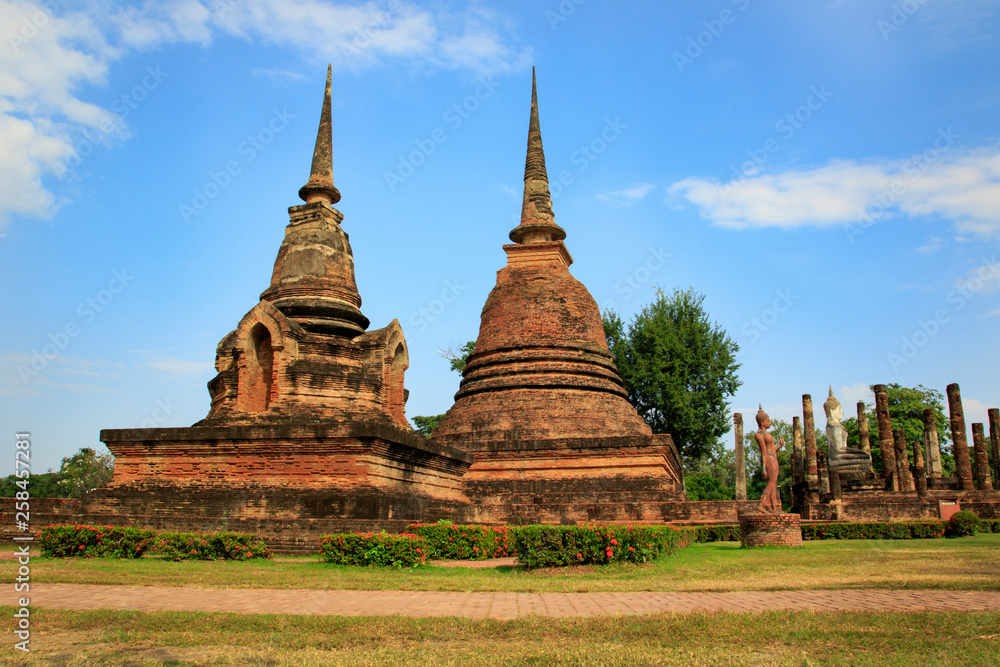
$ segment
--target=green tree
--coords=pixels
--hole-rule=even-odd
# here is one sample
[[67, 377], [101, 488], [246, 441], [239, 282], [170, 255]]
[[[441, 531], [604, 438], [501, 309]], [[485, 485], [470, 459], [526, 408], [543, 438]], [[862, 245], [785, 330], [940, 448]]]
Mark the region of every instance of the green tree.
[[686, 497], [690, 501], [721, 501], [734, 499], [734, 488], [724, 487], [717, 478], [705, 473], [696, 473], [685, 476]]
[[468, 341], [462, 346], [457, 348], [453, 345], [446, 350], [439, 350], [440, 355], [450, 361], [450, 369], [461, 374], [465, 369], [469, 358], [475, 349], [476, 341]]
[[[66, 486], [60, 484], [61, 476], [59, 472], [49, 471], [50, 472], [28, 475], [28, 491], [31, 498], [53, 498], [66, 497]], [[15, 493], [22, 490], [16, 483], [23, 480], [14, 474], [0, 480], [0, 497], [14, 497]]]
[[[451, 370], [462, 374], [467, 364], [469, 356], [474, 352], [476, 341], [469, 341], [457, 349], [452, 345], [446, 350], [438, 349], [441, 356], [449, 360]], [[429, 438], [432, 432], [438, 425], [444, 414], [428, 416], [415, 416], [411, 418], [414, 425], [414, 432]]]
[[86, 493], [95, 489], [107, 483], [112, 479], [114, 467], [114, 457], [111, 453], [99, 454], [91, 448], [83, 448], [71, 457], [63, 458], [59, 474], [61, 478], [59, 483], [65, 488], [65, 497], [80, 498]]
[[603, 315], [604, 328], [610, 351], [627, 390], [629, 400], [655, 433], [670, 433], [683, 457], [698, 459], [729, 430], [728, 400], [742, 384], [736, 375], [739, 365], [734, 358], [739, 347], [718, 324], [711, 323], [703, 306], [704, 296], [693, 289], [668, 293], [657, 287], [657, 297], [637, 314], [627, 329], [618, 315], [611, 309]]
[[[913, 387], [904, 387], [896, 383], [885, 385], [888, 401], [888, 410], [893, 429], [902, 428], [906, 438], [911, 465], [914, 464], [913, 445], [923, 447], [923, 409], [930, 408], [934, 410], [939, 442], [942, 454], [942, 465], [945, 476], [950, 476], [954, 470], [954, 459], [951, 453], [948, 420], [944, 413], [944, 395], [937, 391], [920, 385]], [[878, 427], [874, 404], [864, 403], [864, 409], [869, 425], [869, 440], [876, 472], [883, 472], [880, 444], [878, 438]], [[843, 424], [848, 432], [848, 445], [854, 447], [860, 447], [860, 440], [857, 417], [843, 419]]]
[[440, 420], [444, 415], [427, 416], [414, 416], [412, 420], [415, 426], [414, 431], [419, 434], [429, 438], [433, 429], [437, 427]]

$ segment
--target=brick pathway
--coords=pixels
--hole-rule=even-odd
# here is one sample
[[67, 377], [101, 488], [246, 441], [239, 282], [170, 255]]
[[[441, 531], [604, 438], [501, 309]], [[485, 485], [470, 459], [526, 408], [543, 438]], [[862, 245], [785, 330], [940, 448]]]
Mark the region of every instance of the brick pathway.
[[[568, 617], [669, 612], [758, 612], [780, 610], [846, 611], [1000, 611], [1000, 592], [956, 591], [898, 591], [872, 590], [690, 593], [685, 592], [563, 593], [455, 592], [208, 589], [184, 587], [156, 587], [55, 584], [32, 584], [30, 594], [31, 606], [46, 608], [301, 614], [357, 616], [361, 615], [456, 616], [475, 618], [511, 618], [532, 615]], [[19, 595], [11, 587], [4, 587], [0, 605], [14, 605]]]

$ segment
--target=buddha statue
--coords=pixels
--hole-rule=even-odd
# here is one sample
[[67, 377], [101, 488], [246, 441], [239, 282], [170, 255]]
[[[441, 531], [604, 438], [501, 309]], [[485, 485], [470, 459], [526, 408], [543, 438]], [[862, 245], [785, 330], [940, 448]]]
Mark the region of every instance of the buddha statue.
[[871, 456], [862, 450], [847, 446], [848, 432], [841, 422], [844, 416], [841, 404], [834, 394], [831, 386], [829, 392], [829, 396], [823, 405], [827, 420], [826, 430], [829, 442], [828, 455], [828, 461], [830, 469], [842, 473], [871, 473]]

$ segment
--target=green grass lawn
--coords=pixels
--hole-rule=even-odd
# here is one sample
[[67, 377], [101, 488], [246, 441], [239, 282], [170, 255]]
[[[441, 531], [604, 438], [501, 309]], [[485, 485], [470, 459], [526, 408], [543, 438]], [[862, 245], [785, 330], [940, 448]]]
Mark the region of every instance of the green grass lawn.
[[[673, 665], [695, 667], [703, 665], [886, 666], [978, 665], [994, 667], [1000, 663], [1000, 613], [926, 613], [912, 614], [775, 612], [758, 614], [666, 614], [575, 619], [526, 618], [506, 621], [441, 618], [290, 616], [187, 613], [40, 610], [35, 617], [32, 654], [11, 656], [12, 639], [0, 658], [0, 665], [257, 665], [307, 667], [315, 665], [453, 665], [501, 667], [511, 665]], [[0, 607], [0, 615], [10, 619], [13, 609]]]
[[[1000, 590], [1000, 534], [987, 534], [969, 538], [924, 540], [827, 541], [807, 542], [802, 548], [744, 550], [736, 543], [696, 544], [657, 562], [640, 566], [620, 565], [576, 567], [530, 571], [517, 567], [476, 569], [429, 567], [407, 570], [334, 566], [315, 559], [307, 562], [279, 558], [272, 561], [224, 562], [174, 562], [149, 558], [132, 561], [103, 559], [32, 559], [32, 582], [236, 588], [559, 592], [647, 591], [699, 591], [881, 588], [886, 589], [943, 589]], [[10, 582], [17, 568], [17, 561], [1, 561], [0, 572]]]

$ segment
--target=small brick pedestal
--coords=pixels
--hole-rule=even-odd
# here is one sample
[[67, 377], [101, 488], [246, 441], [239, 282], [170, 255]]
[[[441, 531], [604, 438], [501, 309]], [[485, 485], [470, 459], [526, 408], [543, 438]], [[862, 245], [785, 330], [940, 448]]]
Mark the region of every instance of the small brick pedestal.
[[742, 546], [747, 547], [776, 546], [802, 546], [802, 538], [800, 521], [801, 517], [797, 514], [770, 514], [753, 512], [739, 514]]

